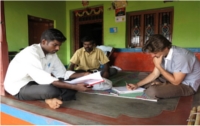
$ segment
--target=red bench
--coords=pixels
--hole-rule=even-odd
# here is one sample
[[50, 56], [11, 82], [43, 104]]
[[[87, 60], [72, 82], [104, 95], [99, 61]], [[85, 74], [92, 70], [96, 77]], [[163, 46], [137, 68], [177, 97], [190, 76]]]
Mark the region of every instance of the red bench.
[[[120, 67], [122, 70], [129, 71], [136, 71], [145, 72], [149, 72], [153, 70], [154, 66], [152, 59], [153, 58], [149, 55], [151, 54], [144, 53], [140, 51], [141, 52], [131, 52], [129, 48], [127, 52], [126, 49], [122, 49], [117, 49], [113, 54], [111, 58], [111, 63], [112, 65]], [[200, 50], [199, 52], [195, 52], [195, 54], [200, 61]]]

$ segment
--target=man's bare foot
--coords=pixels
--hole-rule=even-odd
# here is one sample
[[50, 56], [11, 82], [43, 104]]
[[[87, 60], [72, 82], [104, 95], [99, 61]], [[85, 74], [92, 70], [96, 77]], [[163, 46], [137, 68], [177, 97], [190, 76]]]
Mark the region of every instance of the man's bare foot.
[[49, 106], [51, 108], [55, 109], [60, 107], [60, 106], [63, 102], [60, 100], [56, 98], [51, 98], [53, 99], [45, 99], [45, 101]]

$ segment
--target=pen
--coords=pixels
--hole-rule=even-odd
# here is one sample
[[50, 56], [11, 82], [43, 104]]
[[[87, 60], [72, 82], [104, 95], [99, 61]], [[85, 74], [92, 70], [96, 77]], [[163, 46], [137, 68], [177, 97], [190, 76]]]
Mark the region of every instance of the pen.
[[[125, 81], [126, 85], [128, 87], [128, 91], [129, 90], [133, 90], [129, 84]], [[129, 88], [130, 88], [131, 89], [129, 89]]]
[[129, 86], [127, 82], [125, 81], [126, 86]]

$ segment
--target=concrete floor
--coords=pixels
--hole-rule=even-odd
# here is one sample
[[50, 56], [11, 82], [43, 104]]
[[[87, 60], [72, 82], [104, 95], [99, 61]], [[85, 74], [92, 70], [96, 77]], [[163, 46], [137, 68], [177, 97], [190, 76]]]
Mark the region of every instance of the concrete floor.
[[[193, 96], [182, 97], [178, 98], [164, 99], [157, 101], [159, 102], [144, 101], [136, 99], [130, 99], [114, 97], [92, 94], [94, 95], [83, 93], [77, 93], [77, 99], [74, 101], [66, 101], [60, 108], [55, 110], [51, 109], [42, 101], [21, 101], [17, 100], [13, 97], [7, 94], [5, 96], [1, 96], [1, 103], [24, 110], [29, 112], [63, 122], [67, 124], [80, 125], [186, 125], [188, 117], [189, 117], [190, 111], [192, 107], [200, 105], [200, 88], [197, 93]], [[36, 122], [35, 125], [40, 125], [40, 122]], [[119, 80], [115, 80], [116, 82]]]
[[[168, 101], [170, 104], [166, 105], [167, 101], [159, 101], [157, 103], [153, 102], [137, 100], [129, 100], [129, 102], [124, 99], [116, 98], [109, 98], [105, 96], [94, 95], [78, 93], [76, 101], [71, 101], [65, 102], [61, 108], [55, 110], [51, 109], [42, 101], [21, 101], [14, 99], [11, 95], [1, 96], [1, 103], [5, 103], [7, 105], [13, 106], [20, 109], [30, 112], [57, 120], [70, 124], [81, 125], [124, 125], [128, 124], [130, 125], [134, 124], [143, 125], [147, 124], [150, 125], [187, 125], [187, 119], [189, 115], [190, 111], [193, 106], [199, 105], [199, 98], [197, 101], [193, 101], [194, 97], [196, 100], [200, 95], [200, 91], [194, 96], [182, 97], [178, 100], [177, 104], [171, 101]], [[174, 105], [169, 106], [173, 103]]]

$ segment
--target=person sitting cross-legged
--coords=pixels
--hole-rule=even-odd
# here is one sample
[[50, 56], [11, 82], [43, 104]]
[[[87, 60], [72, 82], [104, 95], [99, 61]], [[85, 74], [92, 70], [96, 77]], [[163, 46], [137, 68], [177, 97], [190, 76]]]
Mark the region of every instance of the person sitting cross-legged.
[[[88, 71], [93, 72], [98, 70], [102, 72], [101, 73], [102, 77], [107, 78], [108, 78], [113, 75], [114, 75], [118, 72], [117, 69], [113, 68], [110, 68], [109, 64], [109, 60], [107, 56], [103, 53], [103, 51], [97, 48], [96, 47], [94, 40], [91, 36], [87, 36], [82, 39], [83, 47], [77, 50], [74, 54], [70, 60], [69, 70], [72, 70], [78, 72]], [[104, 66], [101, 70], [100, 66], [102, 63]]]
[[150, 53], [153, 58], [153, 62], [155, 66], [153, 71], [146, 77], [142, 80], [140, 81], [136, 84], [128, 84], [127, 87], [128, 89], [132, 90], [136, 89], [141, 86], [145, 87], [146, 89], [144, 92], [147, 97], [155, 99], [163, 98], [167, 98], [193, 95], [198, 89], [200, 85], [200, 62], [194, 54], [188, 50], [172, 45], [172, 43], [163, 36], [159, 34], [157, 34], [149, 37], [149, 38], [146, 42], [142, 48], [143, 52], [147, 52]]
[[73, 71], [67, 70], [61, 62], [56, 53], [60, 48], [61, 45], [66, 39], [62, 32], [57, 29], [49, 29], [44, 31], [41, 37], [40, 44], [34, 44], [25, 48], [18, 53], [10, 63], [6, 74], [4, 83], [5, 89], [8, 93], [12, 95], [16, 98], [20, 100], [45, 100], [49, 107], [54, 109], [58, 108], [62, 105], [63, 101], [73, 100], [75, 99], [75, 95], [77, 91], [84, 91], [91, 90], [91, 88], [88, 88], [86, 84], [82, 83], [70, 84], [64, 82], [59, 78], [64, 78], [65, 80], [71, 78], [76, 78], [90, 74], [90, 73], [86, 72], [80, 73], [76, 73]]

